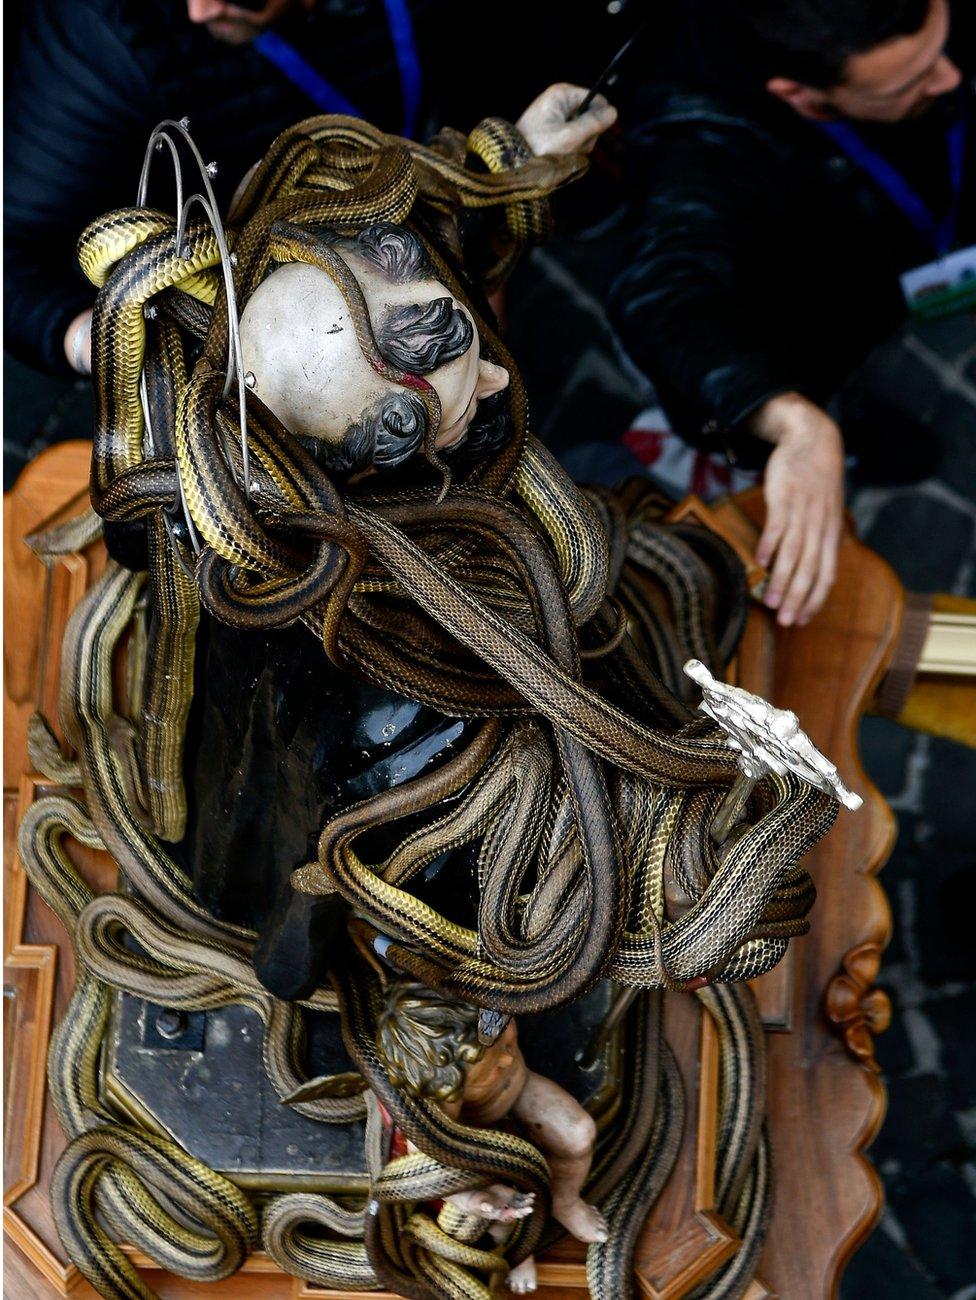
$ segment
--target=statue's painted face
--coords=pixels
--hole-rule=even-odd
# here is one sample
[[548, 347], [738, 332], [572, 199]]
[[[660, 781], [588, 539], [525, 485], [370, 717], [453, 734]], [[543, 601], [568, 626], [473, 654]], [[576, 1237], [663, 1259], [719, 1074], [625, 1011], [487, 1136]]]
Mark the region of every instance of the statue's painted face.
[[[438, 448], [446, 450], [459, 445], [464, 439], [470, 426], [476, 415], [479, 402], [507, 388], [510, 376], [504, 368], [481, 358], [478, 336], [475, 329], [472, 344], [462, 356], [444, 365], [426, 377], [437, 393], [441, 404], [441, 421], [434, 443]], [[470, 320], [470, 315], [464, 306], [452, 299], [456, 307]], [[443, 286], [432, 281], [432, 288], [439, 292], [443, 292]]]
[[[330, 274], [306, 263], [291, 263], [274, 270], [251, 296], [240, 320], [245, 369], [254, 376], [254, 391], [292, 433], [329, 446], [319, 459], [340, 469], [386, 468], [403, 463], [421, 447], [427, 430], [427, 411], [416, 393], [377, 374], [364, 356], [356, 334], [354, 315]], [[434, 445], [446, 451], [461, 445], [478, 415], [478, 403], [508, 387], [509, 372], [481, 357], [478, 334], [470, 313], [435, 276], [420, 241], [408, 231], [386, 224], [334, 245], [360, 285], [379, 352], [392, 366], [424, 377], [437, 394], [442, 410]]]

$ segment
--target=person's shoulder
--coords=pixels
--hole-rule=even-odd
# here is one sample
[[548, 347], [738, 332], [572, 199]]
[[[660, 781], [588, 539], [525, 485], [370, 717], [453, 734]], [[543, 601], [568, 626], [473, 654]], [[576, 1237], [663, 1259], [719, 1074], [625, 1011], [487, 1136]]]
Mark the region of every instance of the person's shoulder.
[[75, 129], [75, 123], [93, 123], [100, 114], [119, 123], [140, 115], [151, 92], [152, 72], [139, 57], [139, 51], [155, 38], [152, 14], [164, 0], [146, 0], [138, 5], [129, 0], [34, 0], [24, 14], [23, 26], [19, 35], [16, 72], [8, 93], [10, 118], [45, 122], [52, 130]]
[[28, 8], [28, 17], [36, 23], [66, 34], [79, 24], [113, 27], [121, 24], [121, 0], [35, 0]]
[[642, 85], [632, 99], [628, 136], [634, 147], [651, 146], [656, 144], [694, 146], [713, 152], [728, 150], [751, 153], [769, 151], [780, 152], [788, 143], [773, 114], [756, 97], [736, 94], [687, 82], [664, 80]]
[[185, 22], [185, 6], [160, 0], [34, 0], [27, 12], [27, 28], [34, 37], [84, 50], [92, 40], [113, 40], [128, 49], [142, 42], [153, 33], [163, 32], [181, 19]]
[[789, 145], [791, 133], [742, 47], [741, 35], [728, 19], [723, 0], [689, 0], [672, 20], [670, 36], [644, 64], [642, 80], [631, 92], [629, 109], [632, 140], [707, 147], [712, 153], [723, 149], [778, 152]]
[[32, 47], [53, 53], [60, 51], [65, 54], [90, 55], [97, 57], [103, 43], [113, 37], [124, 39], [127, 25], [123, 0], [34, 0], [25, 13], [24, 36], [27, 53]]
[[645, 120], [663, 123], [696, 125], [703, 123], [735, 129], [743, 127], [751, 129], [760, 124], [761, 114], [754, 103], [744, 97], [739, 97], [689, 81], [661, 78], [645, 82], [637, 88], [633, 98], [634, 115]]

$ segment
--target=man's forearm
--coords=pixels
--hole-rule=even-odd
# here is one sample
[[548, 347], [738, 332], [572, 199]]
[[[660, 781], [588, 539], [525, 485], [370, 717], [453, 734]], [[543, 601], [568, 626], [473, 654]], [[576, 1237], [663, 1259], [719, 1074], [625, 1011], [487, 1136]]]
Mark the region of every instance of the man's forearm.
[[822, 606], [834, 581], [843, 513], [843, 483], [844, 451], [841, 430], [828, 413], [796, 391], [775, 395], [754, 413], [748, 424], [754, 435], [774, 445], [766, 469], [764, 487], [767, 510], [766, 523], [756, 551], [757, 562], [771, 569], [764, 603], [778, 611], [777, 620], [784, 626], [807, 623]]
[[686, 266], [669, 265], [671, 259], [656, 258], [642, 265], [640, 259], [617, 280], [612, 292], [611, 310], [615, 325], [631, 358], [659, 389], [666, 408], [674, 407], [680, 432], [708, 437], [732, 433], [772, 396], [793, 388], [793, 378], [778, 371], [761, 339], [744, 338], [738, 310], [730, 295], [719, 287], [689, 277]]

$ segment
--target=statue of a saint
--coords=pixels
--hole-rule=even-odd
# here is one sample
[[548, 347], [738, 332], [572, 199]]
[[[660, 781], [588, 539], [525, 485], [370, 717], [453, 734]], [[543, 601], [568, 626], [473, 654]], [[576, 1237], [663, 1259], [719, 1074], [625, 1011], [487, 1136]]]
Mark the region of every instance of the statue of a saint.
[[[233, 1271], [258, 1229], [246, 1195], [173, 1145], [137, 1136], [99, 1109], [93, 1072], [110, 986], [173, 1007], [199, 1009], [243, 1001], [265, 1020], [264, 1068], [279, 1096], [326, 1124], [360, 1119], [376, 1098], [416, 1152], [373, 1163], [365, 1229], [348, 1251], [273, 1228], [298, 1211], [287, 1196], [262, 1212], [266, 1249], [300, 1276], [433, 1296], [457, 1262], [490, 1278], [511, 1264], [526, 1288], [548, 1205], [619, 1291], [650, 1166], [626, 1126], [651, 1122], [658, 1079], [649, 1069], [647, 999], [637, 998], [618, 1134], [594, 1151], [593, 1122], [568, 1094], [524, 1063], [512, 1018], [574, 1004], [604, 978], [633, 989], [698, 990], [709, 981], [744, 981], [772, 967], [805, 924], [814, 893], [799, 860], [832, 823], [833, 802], [788, 771], [771, 770], [736, 807], [734, 834], [716, 844], [710, 829], [740, 770], [722, 730], [689, 710], [680, 665], [692, 655], [718, 673], [733, 652], [744, 620], [742, 567], [714, 536], [667, 524], [667, 505], [645, 481], [584, 493], [530, 433], [525, 392], [486, 303], [520, 251], [546, 232], [548, 196], [585, 167], [582, 156], [545, 154], [547, 138], [584, 142], [597, 132], [536, 110], [516, 129], [494, 119], [420, 147], [348, 118], [316, 118], [283, 134], [243, 187], [226, 231], [205, 195], [190, 195], [176, 221], [143, 207], [108, 215], [84, 232], [79, 257], [100, 290], [92, 330], [96, 410], [91, 496], [116, 559], [73, 615], [65, 642], [64, 727], [77, 756], [87, 812], [64, 800], [32, 814], [20, 848], [38, 886], [73, 927], [83, 975], [51, 1067], [68, 1136], [58, 1210], [75, 1263], [114, 1296], [139, 1289], [91, 1210], [97, 1160], [107, 1216], [149, 1252], [172, 1256], [116, 1170], [127, 1139], [189, 1222], [218, 1225], [213, 1277]], [[407, 1059], [422, 1030], [409, 1000], [460, 1017], [451, 1096], [414, 1081]], [[65, 826], [110, 850], [131, 889], [92, 900], [57, 845]], [[353, 1068], [309, 1082], [302, 1054], [304, 1015], [337, 1012]], [[115, 669], [128, 632], [128, 699], [119, 702]], [[755, 1191], [756, 1144], [743, 1149], [740, 1185]], [[404, 1000], [381, 1004], [393, 976], [416, 987]], [[605, 1193], [608, 1222], [583, 1193], [594, 1176]], [[307, 1197], [300, 1212], [333, 1224], [333, 1209]], [[479, 1213], [511, 1234], [486, 1247]], [[437, 1218], [405, 1208], [445, 1202]], [[495, 1128], [513, 1116], [522, 1133]]]

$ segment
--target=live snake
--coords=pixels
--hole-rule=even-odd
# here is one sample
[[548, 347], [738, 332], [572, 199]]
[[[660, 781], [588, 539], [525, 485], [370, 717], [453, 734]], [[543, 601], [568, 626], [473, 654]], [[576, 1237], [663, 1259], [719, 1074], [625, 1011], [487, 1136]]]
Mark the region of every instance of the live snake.
[[[502, 279], [522, 245], [544, 234], [548, 194], [581, 171], [581, 160], [531, 159], [513, 131], [492, 119], [465, 141], [445, 133], [430, 148], [395, 140], [354, 119], [315, 118], [283, 134], [246, 185], [230, 232], [237, 297], [244, 302], [275, 262], [303, 260], [331, 275], [346, 299], [363, 353], [381, 376], [420, 393], [435, 431], [440, 409], [430, 384], [392, 368], [379, 351], [361, 292], [320, 228], [361, 228], [377, 221], [412, 222], [425, 236], [439, 279], [472, 310], [484, 355], [509, 369], [511, 438], [458, 479], [427, 438], [431, 475], [409, 490], [375, 479], [341, 489], [251, 392], [246, 399], [250, 478], [235, 440], [239, 410], [223, 388], [229, 312], [215, 274], [220, 252], [210, 228], [193, 225], [177, 248], [172, 219], [143, 209], [121, 210], [91, 225], [81, 239], [82, 266], [100, 290], [92, 332], [96, 411], [91, 500], [112, 529], [146, 526], [152, 632], [146, 643], [139, 726], [118, 716], [110, 680], [114, 649], [135, 618], [144, 579], [113, 564], [74, 613], [66, 638], [62, 701], [65, 736], [76, 751], [87, 808], [61, 797], [39, 802], [20, 832], [24, 866], [74, 936], [80, 975], [50, 1066], [69, 1145], [55, 1180], [55, 1216], [70, 1256], [104, 1296], [150, 1295], [98, 1225], [91, 1209], [96, 1192], [114, 1227], [174, 1272], [213, 1279], [234, 1270], [259, 1232], [253, 1210], [242, 1193], [168, 1142], [126, 1142], [97, 1095], [94, 1056], [112, 986], [179, 1008], [245, 1002], [265, 1019], [265, 1067], [283, 1098], [300, 1088], [300, 1011], [270, 998], [249, 967], [254, 935], [212, 917], [164, 848], [186, 821], [181, 766], [199, 608], [235, 626], [263, 628], [301, 619], [334, 663], [450, 715], [483, 719], [463, 751], [434, 771], [338, 814], [323, 827], [317, 859], [294, 874], [300, 890], [339, 893], [360, 917], [359, 934], [308, 1006], [337, 1011], [359, 1074], [297, 1105], [327, 1123], [363, 1116], [364, 1082], [420, 1151], [374, 1169], [363, 1241], [320, 1245], [299, 1231], [303, 1221], [356, 1229], [325, 1201], [273, 1200], [262, 1228], [269, 1249], [311, 1280], [356, 1287], [377, 1282], [422, 1300], [485, 1295], [505, 1265], [476, 1244], [480, 1225], [425, 1215], [419, 1203], [495, 1179], [536, 1193], [535, 1212], [517, 1225], [504, 1254], [511, 1264], [535, 1249], [545, 1226], [549, 1174], [536, 1148], [512, 1135], [469, 1129], [391, 1089], [375, 1052], [376, 977], [361, 944], [383, 933], [394, 964], [447, 993], [508, 1013], [542, 1010], [577, 997], [603, 975], [640, 988], [679, 989], [701, 978], [748, 979], [777, 961], [813, 899], [799, 860], [832, 823], [833, 804], [792, 778], [771, 778], [757, 789], [746, 824], [722, 853], [707, 834], [718, 803], [738, 769], [722, 738], [683, 705], [679, 663], [691, 653], [719, 669], [741, 629], [741, 598], [717, 618], [716, 569], [742, 597], [741, 575], [717, 541], [698, 545], [665, 525], [661, 501], [643, 484], [584, 497], [528, 431], [526, 398], [512, 360], [462, 279], [457, 219], [473, 208], [501, 218], [491, 284]], [[672, 1160], [681, 1099], [663, 1049], [651, 1063], [641, 1048], [633, 1058], [638, 1106], [593, 1170], [616, 1229], [611, 1243], [590, 1252], [593, 1293], [610, 1298], [627, 1267], [635, 1231]], [[760, 1240], [768, 1174], [757, 1122], [757, 1034], [739, 996], [717, 986], [703, 995], [746, 1092], [727, 1090], [718, 1186], [746, 1241]], [[453, 924], [406, 887], [436, 854], [480, 838], [478, 929]], [[59, 842], [64, 832], [108, 848], [136, 895], [91, 899]], [[362, 861], [356, 842], [371, 827], [421, 812], [427, 817], [382, 863]], [[663, 910], [665, 864], [672, 860], [693, 901], [680, 918]], [[158, 1207], [138, 1179], [212, 1229], [202, 1240]], [[187, 339], [201, 347], [190, 372], [183, 356]], [[145, 426], [139, 377], [144, 376], [152, 420]]]

